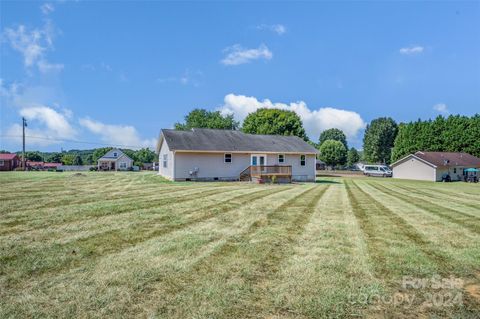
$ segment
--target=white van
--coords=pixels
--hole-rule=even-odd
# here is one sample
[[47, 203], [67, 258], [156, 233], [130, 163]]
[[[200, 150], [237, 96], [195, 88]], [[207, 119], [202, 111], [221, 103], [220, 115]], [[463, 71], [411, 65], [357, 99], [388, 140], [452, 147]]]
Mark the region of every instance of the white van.
[[364, 175], [369, 176], [371, 176], [392, 177], [392, 172], [387, 166], [383, 165], [366, 165], [363, 167], [363, 171]]

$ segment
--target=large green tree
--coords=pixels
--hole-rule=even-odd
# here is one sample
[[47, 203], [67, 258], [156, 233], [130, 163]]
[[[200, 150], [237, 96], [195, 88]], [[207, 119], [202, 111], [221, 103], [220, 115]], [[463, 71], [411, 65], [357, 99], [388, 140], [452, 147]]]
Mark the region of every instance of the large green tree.
[[439, 116], [433, 120], [422, 121], [420, 119], [414, 122], [400, 124], [398, 134], [395, 140], [394, 147], [392, 151], [392, 161], [395, 161], [409, 154], [419, 151], [436, 151], [465, 152], [480, 157], [480, 115], [477, 114], [471, 117], [456, 115], [452, 115], [446, 118]]
[[57, 152], [53, 152], [55, 153], [52, 153], [48, 156], [46, 161], [48, 162], [55, 163], [60, 163], [62, 159], [62, 153]]
[[61, 161], [63, 165], [74, 165], [75, 157], [77, 157], [73, 154], [64, 154]]
[[135, 155], [138, 161], [142, 163], [153, 163], [156, 157], [156, 153], [147, 148], [143, 148], [135, 152]]
[[234, 130], [239, 128], [239, 123], [233, 119], [233, 115], [223, 115], [218, 111], [208, 111], [204, 109], [193, 109], [189, 114], [185, 116], [185, 123], [175, 123], [175, 129], [180, 130], [189, 130], [193, 128], [200, 128], [223, 129], [230, 129]]
[[43, 158], [40, 152], [34, 151], [32, 152], [25, 152], [25, 159], [31, 161], [43, 161]]
[[398, 132], [398, 126], [392, 118], [383, 117], [375, 119], [367, 126], [363, 141], [363, 153], [366, 161], [372, 163], [390, 163], [392, 149], [394, 145], [394, 142]]
[[350, 148], [347, 154], [347, 165], [350, 166], [354, 165], [355, 163], [359, 162], [360, 158], [360, 156], [357, 150], [353, 147], [351, 148]]
[[246, 133], [255, 134], [278, 135], [291, 135], [298, 136], [308, 142], [308, 138], [300, 118], [295, 112], [285, 110], [261, 108], [254, 112], [247, 115], [243, 123], [242, 131]]
[[345, 147], [342, 142], [334, 140], [327, 140], [322, 143], [319, 149], [320, 154], [319, 156], [321, 160], [325, 162], [329, 166], [334, 167], [345, 164], [347, 157], [347, 151]]
[[80, 155], [75, 155], [73, 161], [73, 165], [83, 165], [83, 161]]
[[342, 130], [336, 128], [332, 128], [324, 131], [320, 134], [319, 141], [319, 147], [327, 140], [334, 140], [342, 142], [346, 149], [348, 149], [346, 138], [346, 136]]

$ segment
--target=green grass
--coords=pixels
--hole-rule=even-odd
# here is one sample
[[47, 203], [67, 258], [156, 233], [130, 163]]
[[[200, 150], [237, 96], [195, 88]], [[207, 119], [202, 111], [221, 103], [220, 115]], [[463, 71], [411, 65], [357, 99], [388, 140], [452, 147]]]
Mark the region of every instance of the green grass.
[[[323, 178], [314, 184], [256, 185], [245, 183], [171, 183], [152, 173], [81, 173], [14, 172], [0, 174], [2, 191], [0, 199], [0, 318], [40, 317], [143, 317], [186, 318], [275, 318], [442, 317], [475, 318], [480, 311], [480, 185], [460, 183], [429, 183], [376, 178]], [[463, 280], [463, 285], [454, 289], [442, 288], [404, 289], [401, 283], [405, 276], [425, 279], [454, 277]], [[437, 297], [462, 296], [460, 302], [429, 305], [425, 302], [431, 294]], [[414, 297], [411, 303], [393, 304], [388, 297]]]

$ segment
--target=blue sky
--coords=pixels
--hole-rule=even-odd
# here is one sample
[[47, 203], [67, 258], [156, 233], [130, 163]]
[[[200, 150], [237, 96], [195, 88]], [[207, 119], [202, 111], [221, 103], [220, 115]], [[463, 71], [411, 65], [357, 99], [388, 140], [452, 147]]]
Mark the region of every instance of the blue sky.
[[[76, 2], [0, 2], [1, 41], [0, 79], [1, 125], [0, 149], [20, 150], [21, 115], [28, 119], [27, 143], [27, 149], [54, 150], [77, 148], [91, 148], [103, 145], [152, 146], [161, 128], [169, 128], [195, 107], [234, 113], [239, 120], [259, 107], [275, 107], [293, 110], [300, 114], [311, 140], [316, 140], [322, 130], [332, 127], [342, 128], [347, 134], [350, 144], [360, 147], [365, 124], [377, 117], [390, 116], [400, 122], [451, 114], [473, 115], [480, 110], [480, 2], [321, 2], [205, 3], [80, 1]], [[92, 142], [86, 144], [71, 141]]]

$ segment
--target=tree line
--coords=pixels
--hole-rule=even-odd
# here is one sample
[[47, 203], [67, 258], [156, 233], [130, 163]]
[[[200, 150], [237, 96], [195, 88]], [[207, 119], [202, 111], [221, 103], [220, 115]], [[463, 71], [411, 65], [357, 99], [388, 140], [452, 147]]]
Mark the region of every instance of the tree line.
[[218, 111], [208, 111], [204, 109], [195, 109], [185, 116], [185, 123], [175, 123], [175, 129], [186, 130], [193, 128], [239, 129], [245, 133], [275, 135], [292, 135], [297, 136], [308, 142], [319, 150], [319, 158], [331, 167], [344, 166], [350, 166], [358, 162], [389, 164], [409, 154], [420, 150], [425, 151], [440, 151], [465, 152], [480, 157], [480, 115], [469, 116], [452, 115], [448, 117], [439, 116], [433, 120], [419, 121], [398, 124], [391, 117], [381, 117], [373, 120], [367, 125], [363, 140], [363, 151], [358, 151], [353, 147], [349, 148], [345, 134], [340, 129], [334, 128], [325, 130], [321, 133], [317, 142], [309, 140], [300, 117], [293, 111], [263, 108], [248, 114], [241, 127], [239, 122], [235, 121], [233, 115], [223, 115]]
[[458, 115], [451, 115], [447, 117], [439, 116], [433, 120], [424, 121], [420, 120], [412, 122], [399, 124], [399, 129], [397, 134], [392, 152], [392, 162], [400, 159], [409, 154], [420, 150], [425, 151], [465, 152], [475, 156], [480, 157], [480, 115], [477, 114], [471, 117]]
[[[25, 153], [26, 160], [40, 162], [61, 163], [64, 165], [96, 165], [99, 158], [106, 154], [106, 153], [114, 148], [111, 147], [105, 147], [101, 148], [97, 148], [88, 150], [72, 150], [60, 152], [49, 152], [29, 151]], [[125, 154], [134, 160], [134, 165], [142, 166], [142, 163], [151, 163], [156, 161], [156, 153], [147, 148], [143, 148], [138, 150], [125, 149], [121, 149]], [[20, 152], [15, 153], [21, 158], [22, 153]], [[1, 150], [0, 153], [9, 153], [9, 152]]]
[[[319, 150], [319, 159], [325, 162], [329, 167], [350, 166], [358, 162], [389, 164], [409, 154], [419, 151], [439, 151], [466, 152], [480, 158], [480, 115], [471, 116], [451, 115], [447, 117], [439, 116], [432, 120], [418, 120], [413, 122], [397, 124], [391, 117], [381, 117], [373, 120], [367, 125], [363, 140], [363, 151], [359, 151], [352, 147], [348, 147], [346, 136], [340, 129], [334, 128], [328, 129], [322, 132], [317, 141], [313, 141], [308, 138], [301, 119], [295, 112], [286, 110], [261, 108], [247, 115], [241, 127], [232, 114], [224, 115], [217, 111], [211, 111], [197, 108], [188, 113], [185, 117], [183, 123], [175, 123], [174, 128], [180, 130], [188, 130], [194, 128], [229, 129], [238, 130], [252, 134], [281, 135], [290, 135], [297, 136], [306, 141]], [[26, 159], [34, 161], [61, 162], [66, 165], [96, 164], [99, 158], [112, 149], [107, 147], [90, 150], [71, 150], [67, 152], [26, 152]], [[156, 161], [156, 156], [154, 152], [145, 148], [137, 151], [126, 149], [121, 149], [134, 160], [135, 165]]]

